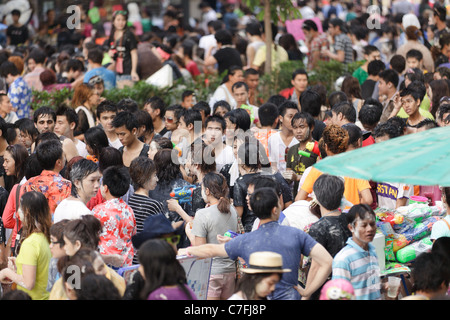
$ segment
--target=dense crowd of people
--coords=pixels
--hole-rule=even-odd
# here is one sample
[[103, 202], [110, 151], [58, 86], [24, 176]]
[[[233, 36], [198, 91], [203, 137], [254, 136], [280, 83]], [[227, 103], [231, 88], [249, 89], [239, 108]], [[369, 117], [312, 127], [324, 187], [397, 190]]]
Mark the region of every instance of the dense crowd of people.
[[[68, 15], [55, 16], [55, 10], [48, 10], [43, 21], [20, 22], [21, 11], [16, 9], [2, 17], [4, 22], [12, 21], [0, 36], [0, 205], [1, 214], [0, 276], [2, 300], [198, 300], [179, 261], [180, 257], [212, 258], [207, 294], [208, 300], [324, 300], [447, 299], [450, 279], [450, 186], [436, 185], [448, 213], [431, 230], [432, 249], [413, 260], [405, 285], [399, 287], [394, 297], [387, 296], [388, 280], [381, 272], [373, 242], [377, 229], [376, 207], [393, 210], [406, 205], [412, 196], [421, 194], [421, 186], [334, 176], [320, 171], [313, 166], [322, 159], [425, 130], [450, 126], [450, 24], [447, 19], [450, 8], [445, 1], [413, 3], [406, 0], [395, 0], [390, 8], [378, 7], [380, 15], [370, 16], [368, 2], [296, 1], [295, 6], [302, 16], [301, 35], [289, 33], [285, 21], [273, 22], [272, 39], [268, 42], [263, 22], [241, 0], [201, 1], [199, 19], [183, 17], [183, 8], [166, 1], [159, 20], [144, 5], [115, 6], [109, 11], [97, 0], [89, 7], [80, 6], [81, 26], [68, 28]], [[136, 84], [165, 69], [175, 80], [196, 81], [201, 74], [224, 77], [219, 87], [211, 89], [208, 99], [197, 101], [196, 92], [185, 90], [174, 105], [166, 105], [164, 97], [150, 96], [142, 106], [132, 97], [113, 102], [104, 97], [106, 91]], [[291, 71], [291, 86], [261, 100], [260, 77], [264, 75], [268, 43], [272, 43], [272, 72], [278, 71], [284, 61], [300, 61], [305, 67]], [[352, 74], [342, 74], [331, 90], [309, 78], [321, 63], [334, 60], [344, 64], [361, 62]], [[73, 92], [70, 102], [32, 109], [33, 91], [54, 92], [65, 87]], [[137, 270], [128, 281], [119, 272], [133, 265]], [[368, 26], [376, 18], [379, 27]]]

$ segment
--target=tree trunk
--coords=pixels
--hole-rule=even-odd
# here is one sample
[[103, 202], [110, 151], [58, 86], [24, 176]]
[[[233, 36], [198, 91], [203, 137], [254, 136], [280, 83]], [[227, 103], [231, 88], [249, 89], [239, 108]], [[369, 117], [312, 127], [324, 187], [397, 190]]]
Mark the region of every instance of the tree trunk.
[[271, 19], [271, 15], [270, 0], [264, 0], [264, 23], [266, 48], [265, 73], [268, 74], [271, 72], [272, 68], [272, 50], [271, 52], [272, 46], [272, 39], [273, 39], [271, 23], [272, 23]]

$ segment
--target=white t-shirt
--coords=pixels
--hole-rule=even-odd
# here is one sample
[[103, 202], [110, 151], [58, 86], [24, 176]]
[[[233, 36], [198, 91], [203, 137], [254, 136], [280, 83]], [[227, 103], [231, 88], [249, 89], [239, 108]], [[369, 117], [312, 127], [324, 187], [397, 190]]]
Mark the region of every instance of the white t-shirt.
[[215, 158], [217, 173], [218, 171], [219, 173], [223, 166], [227, 164], [233, 163], [235, 159], [234, 154], [232, 147], [227, 145], [223, 149], [221, 153]]
[[86, 147], [86, 144], [80, 140], [79, 139], [75, 139], [75, 145], [77, 149], [79, 155], [85, 158], [88, 154]]
[[73, 220], [81, 218], [82, 215], [92, 214], [91, 212], [82, 201], [78, 200], [70, 199], [65, 199], [56, 207], [53, 218], [53, 223], [56, 223], [62, 220], [66, 219]]
[[320, 219], [311, 212], [309, 208], [311, 202], [304, 200], [300, 200], [293, 203], [287, 208], [283, 210], [285, 217], [281, 225], [291, 226], [299, 229], [306, 232], [309, 230], [310, 225], [318, 221]]
[[[450, 228], [445, 221], [441, 220], [433, 224], [431, 233], [430, 237], [433, 241], [441, 237], [450, 237]], [[448, 215], [443, 218], [450, 224], [450, 216]]]
[[411, 185], [400, 183], [378, 183], [376, 194], [377, 192], [378, 207], [382, 208], [394, 210], [396, 209], [396, 205], [397, 199], [405, 198], [409, 199], [410, 197], [414, 195], [414, 187]]
[[225, 84], [222, 84], [215, 90], [213, 95], [210, 99], [209, 103], [211, 110], [213, 110], [214, 104], [218, 101], [224, 100], [228, 102], [230, 105], [231, 109], [235, 109], [236, 107], [236, 102], [232, 94], [227, 88]]
[[110, 146], [115, 148], [118, 149], [123, 146], [122, 145], [122, 144], [119, 139], [117, 139], [113, 141], [111, 141], [108, 137], [108, 139]]
[[[211, 47], [215, 47], [217, 46], [217, 42], [213, 33], [208, 35], [202, 36], [199, 41], [199, 47], [205, 50], [205, 55]], [[210, 52], [213, 56], [216, 51], [216, 49], [214, 49]]]
[[277, 163], [277, 168], [280, 173], [286, 172], [286, 157], [287, 153], [286, 148], [290, 148], [299, 142], [294, 136], [287, 147], [284, 143], [280, 135], [280, 131], [271, 135], [268, 140], [269, 160], [272, 163]]

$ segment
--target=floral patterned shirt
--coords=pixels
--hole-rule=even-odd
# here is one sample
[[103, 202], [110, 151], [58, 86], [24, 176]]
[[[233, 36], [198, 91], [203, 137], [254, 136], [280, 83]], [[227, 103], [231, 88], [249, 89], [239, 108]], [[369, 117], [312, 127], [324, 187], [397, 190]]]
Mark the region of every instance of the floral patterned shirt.
[[31, 114], [31, 106], [30, 108], [31, 103], [32, 91], [28, 85], [21, 76], [12, 83], [9, 89], [8, 94], [12, 105], [15, 110], [17, 115], [19, 119], [24, 118], [30, 118]]
[[136, 233], [136, 220], [132, 209], [121, 199], [115, 198], [95, 206], [92, 211], [93, 215], [99, 219], [102, 225], [102, 231], [100, 235], [100, 242], [99, 246], [101, 254], [111, 255], [112, 254], [121, 254], [124, 260], [122, 267], [131, 266], [134, 254], [134, 250], [131, 239]]
[[61, 201], [65, 199], [71, 195], [71, 191], [72, 183], [68, 180], [64, 179], [61, 175], [53, 171], [47, 170], [43, 170], [39, 176], [33, 177], [28, 180], [23, 186], [23, 192], [36, 191], [40, 192], [44, 194], [48, 201], [53, 221], [53, 215], [57, 206]]

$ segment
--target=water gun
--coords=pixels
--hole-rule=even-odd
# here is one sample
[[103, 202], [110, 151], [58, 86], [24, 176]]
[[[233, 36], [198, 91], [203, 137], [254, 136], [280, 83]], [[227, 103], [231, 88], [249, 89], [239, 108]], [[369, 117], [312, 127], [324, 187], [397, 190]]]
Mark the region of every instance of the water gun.
[[224, 236], [228, 237], [233, 238], [237, 237], [239, 234], [234, 232], [230, 230], [228, 230], [228, 231], [224, 233]]
[[193, 185], [187, 185], [187, 186], [175, 188], [174, 189], [170, 194], [171, 197], [177, 200], [178, 200], [179, 204], [188, 203], [192, 202], [192, 197], [193, 193], [197, 186]]
[[315, 142], [308, 142], [306, 145], [306, 150], [299, 150], [298, 153], [299, 155], [307, 157], [311, 157], [312, 153], [316, 154], [319, 158], [320, 156], [320, 151], [319, 146], [317, 141], [313, 141]]
[[430, 238], [431, 237], [426, 237], [421, 240], [408, 245], [398, 250], [396, 254], [397, 260], [401, 263], [406, 263], [412, 261], [417, 258], [420, 254], [426, 252], [430, 252], [431, 249], [433, 244]]

